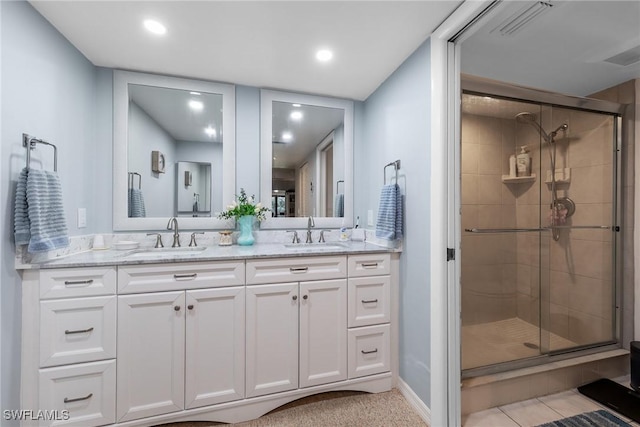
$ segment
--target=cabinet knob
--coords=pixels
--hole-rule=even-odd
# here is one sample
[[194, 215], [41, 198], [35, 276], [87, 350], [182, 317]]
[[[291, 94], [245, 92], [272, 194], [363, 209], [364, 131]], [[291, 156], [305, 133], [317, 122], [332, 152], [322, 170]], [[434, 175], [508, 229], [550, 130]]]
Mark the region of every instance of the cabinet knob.
[[308, 295], [304, 295], [303, 298], [305, 300], [309, 299], [308, 298]]
[[295, 302], [296, 301], [298, 297], [297, 295], [293, 295], [292, 298]]
[[175, 305], [177, 306], [174, 306], [174, 310], [176, 311], [180, 311], [180, 307], [181, 308], [179, 305]]
[[187, 306], [188, 310], [193, 310], [194, 306], [194, 305], [191, 304]]

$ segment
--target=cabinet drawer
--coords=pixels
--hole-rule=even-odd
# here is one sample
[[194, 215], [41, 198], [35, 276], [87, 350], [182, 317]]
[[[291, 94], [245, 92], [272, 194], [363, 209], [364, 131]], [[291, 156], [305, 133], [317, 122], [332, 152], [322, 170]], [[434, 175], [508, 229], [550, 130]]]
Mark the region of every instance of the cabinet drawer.
[[73, 363], [88, 362], [116, 357], [116, 317], [117, 303], [116, 296], [99, 297], [44, 301], [40, 302], [40, 367], [46, 367]]
[[118, 287], [119, 293], [126, 294], [134, 293], [192, 289], [243, 285], [245, 272], [244, 262], [240, 261], [224, 262], [179, 263], [118, 267]]
[[51, 269], [41, 270], [40, 275], [40, 299], [46, 299], [76, 297], [105, 295], [112, 295], [116, 293], [116, 272], [115, 267], [106, 267], [104, 268], [83, 268]]
[[353, 327], [366, 326], [390, 322], [390, 276], [373, 276], [348, 279], [348, 326]]
[[390, 326], [386, 324], [353, 329], [348, 330], [349, 342], [348, 374], [349, 379], [390, 371]]
[[390, 253], [373, 253], [375, 254], [351, 255], [349, 256], [348, 265], [348, 271], [349, 277], [359, 277], [377, 275], [386, 275], [390, 274]]
[[278, 283], [317, 280], [345, 278], [347, 266], [345, 256], [328, 256], [326, 257], [299, 257], [275, 259], [251, 260], [247, 261], [247, 265], [246, 272], [248, 285], [253, 284]]
[[[39, 407], [58, 412], [55, 414], [62, 415], [68, 411], [68, 420], [60, 419], [56, 421], [41, 420], [39, 425], [57, 425], [91, 427], [115, 423], [115, 382], [116, 364], [115, 360], [106, 361], [44, 369], [39, 370]], [[63, 415], [57, 418], [67, 418]]]

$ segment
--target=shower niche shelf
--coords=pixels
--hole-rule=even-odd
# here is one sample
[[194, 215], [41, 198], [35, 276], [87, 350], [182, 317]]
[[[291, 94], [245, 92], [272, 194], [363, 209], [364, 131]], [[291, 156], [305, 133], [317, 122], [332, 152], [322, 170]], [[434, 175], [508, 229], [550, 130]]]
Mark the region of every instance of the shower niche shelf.
[[[555, 170], [555, 180], [557, 184], [569, 184], [571, 181], [571, 168], [563, 168]], [[552, 184], [552, 171], [547, 169], [545, 183], [548, 184]]]
[[502, 175], [502, 182], [507, 184], [512, 183], [519, 183], [534, 182], [536, 179], [536, 174], [532, 174], [529, 176], [512, 177], [509, 175]]

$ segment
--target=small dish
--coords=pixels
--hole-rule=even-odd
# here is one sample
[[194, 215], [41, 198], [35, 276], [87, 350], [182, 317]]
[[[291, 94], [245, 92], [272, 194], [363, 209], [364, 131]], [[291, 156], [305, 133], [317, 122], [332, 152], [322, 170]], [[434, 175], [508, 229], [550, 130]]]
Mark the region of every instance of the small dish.
[[92, 250], [97, 251], [110, 249], [106, 246], [102, 246], [100, 247], [93, 247]]
[[137, 249], [139, 246], [139, 242], [125, 240], [114, 243], [114, 246], [116, 250], [126, 250]]

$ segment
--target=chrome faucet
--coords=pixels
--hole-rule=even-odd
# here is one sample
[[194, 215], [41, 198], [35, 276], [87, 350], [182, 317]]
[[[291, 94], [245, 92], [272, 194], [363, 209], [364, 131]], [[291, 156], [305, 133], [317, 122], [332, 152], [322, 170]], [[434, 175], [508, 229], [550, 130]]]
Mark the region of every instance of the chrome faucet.
[[312, 216], [309, 216], [308, 219], [308, 224], [305, 243], [312, 243], [312, 239], [311, 228], [316, 226], [315, 225], [315, 224]]
[[172, 247], [180, 247], [180, 240], [178, 223], [176, 217], [171, 217], [167, 225], [167, 229], [169, 230], [173, 230], [174, 231], [173, 238], [173, 242]]

